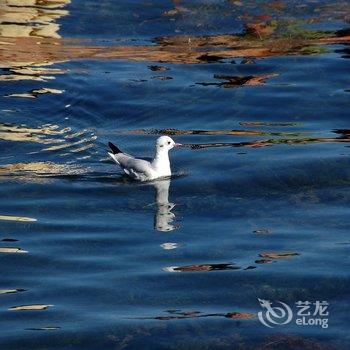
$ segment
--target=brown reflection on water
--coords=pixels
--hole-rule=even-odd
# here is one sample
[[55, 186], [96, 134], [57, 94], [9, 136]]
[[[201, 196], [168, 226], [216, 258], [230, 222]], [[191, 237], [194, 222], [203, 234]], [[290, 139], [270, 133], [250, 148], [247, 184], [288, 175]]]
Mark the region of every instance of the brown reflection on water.
[[44, 37], [39, 39], [34, 37], [5, 37], [0, 43], [1, 50], [0, 57], [0, 63], [2, 67], [20, 67], [68, 60], [89, 58], [98, 59], [125, 59], [133, 61], [147, 61], [192, 64], [207, 62], [213, 62], [234, 57], [267, 57], [294, 54], [315, 54], [324, 52], [323, 45], [349, 43], [350, 35], [338, 36], [335, 32], [331, 35], [321, 32], [317, 38], [298, 35], [288, 37], [284, 35], [276, 34], [262, 38], [258, 38], [247, 33], [240, 35], [191, 36], [157, 37], [151, 45], [113, 46], [96, 46], [86, 45], [81, 41], [69, 39], [57, 39]]
[[9, 310], [14, 311], [38, 311], [45, 310], [53, 306], [54, 305], [48, 304], [33, 304], [29, 305], [23, 305], [10, 307]]
[[301, 135], [301, 133], [271, 132], [259, 130], [214, 130], [183, 130], [171, 128], [167, 129], [139, 129], [127, 131], [123, 131], [123, 134], [136, 134], [147, 135], [151, 134], [162, 135], [211, 135], [215, 136], [219, 135], [236, 136], [267, 136], [265, 135], [274, 136], [292, 136], [297, 137]]
[[7, 176], [32, 175], [41, 176], [56, 175], [79, 174], [83, 173], [83, 169], [75, 165], [69, 164], [56, 164], [52, 162], [46, 161], [48, 162], [39, 162], [17, 163], [7, 164], [0, 166], [0, 176]]
[[[20, 75], [15, 78], [1, 77], [9, 80], [28, 79], [44, 81], [54, 77], [54, 75], [63, 73], [57, 71], [45, 72], [27, 68], [50, 64], [67, 60], [84, 58], [105, 59], [125, 59], [135, 61], [159, 61], [175, 63], [191, 64], [207, 62], [213, 62], [234, 57], [266, 57], [293, 54], [315, 54], [324, 52], [322, 45], [350, 43], [350, 34], [346, 31], [335, 32], [305, 29], [303, 25], [331, 18], [344, 19], [348, 14], [347, 8], [342, 2], [335, 6], [325, 6], [317, 11], [317, 18], [312, 18], [305, 22], [287, 16], [290, 9], [286, 4], [280, 8], [259, 6], [250, 2], [243, 2], [238, 7], [246, 7], [249, 13], [253, 6], [259, 14], [239, 16], [245, 21], [243, 33], [237, 34], [223, 34], [207, 36], [181, 35], [155, 38], [150, 45], [115, 46], [91, 46], [81, 40], [62, 38], [59, 33], [59, 25], [56, 21], [69, 13], [65, 7], [71, 0], [44, 1], [40, 0], [4, 0], [0, 6], [0, 68], [20, 68], [11, 71], [11, 75]], [[197, 21], [193, 16], [199, 11], [206, 16], [212, 16], [210, 5], [199, 5], [200, 10], [195, 8], [188, 8], [184, 5], [176, 2], [174, 8], [164, 12], [163, 17], [173, 17], [178, 22], [178, 15], [185, 15], [185, 21]], [[231, 78], [225, 83], [227, 87], [237, 85], [237, 79]], [[286, 17], [290, 20], [277, 20], [270, 17], [275, 11], [282, 18]], [[249, 84], [260, 84], [259, 78], [252, 77]], [[234, 16], [235, 8], [222, 15]]]
[[28, 217], [15, 216], [7, 215], [0, 215], [0, 220], [5, 221], [12, 221], [29, 222], [33, 222], [37, 221], [37, 219]]
[[299, 254], [295, 252], [263, 252], [265, 253], [260, 253], [259, 256], [263, 258], [272, 259], [286, 259], [292, 257], [298, 256]]
[[[249, 270], [253, 270], [258, 267], [254, 265], [249, 265], [243, 268], [239, 266], [235, 263], [215, 263], [213, 264], [199, 264], [179, 266], [172, 266], [164, 267], [162, 271], [169, 272], [204, 272], [226, 270], [242, 270], [246, 271]], [[301, 255], [296, 252], [284, 251], [278, 252], [274, 251], [272, 252], [264, 252], [259, 254], [260, 259], [254, 261], [255, 264], [267, 264], [275, 262], [282, 259], [287, 259]]]
[[75, 162], [69, 161], [70, 158], [79, 159], [86, 159], [91, 157], [91, 151], [95, 146], [96, 135], [88, 130], [73, 131], [69, 128], [60, 128], [56, 125], [49, 124], [36, 127], [32, 127], [24, 125], [8, 124], [0, 124], [0, 140], [14, 142], [25, 142], [34, 144], [31, 148], [22, 155], [34, 156], [49, 152], [54, 152], [63, 159], [67, 158], [69, 159], [60, 164], [49, 161], [38, 161], [11, 163], [0, 165], [0, 181], [17, 180], [24, 182], [46, 183], [50, 181], [50, 177], [61, 176], [81, 175], [88, 171], [87, 167], [83, 166], [78, 166]]
[[11, 294], [20, 292], [24, 292], [25, 290], [26, 289], [22, 289], [16, 288], [18, 289], [0, 289], [0, 294]]
[[0, 253], [9, 254], [18, 254], [27, 253], [29, 252], [21, 249], [22, 248], [14, 247], [0, 247]]
[[32, 151], [31, 154], [46, 151], [56, 151], [69, 149], [69, 152], [73, 153], [77, 153], [93, 147], [93, 143], [97, 138], [95, 134], [86, 129], [74, 132], [69, 127], [61, 129], [58, 125], [49, 124], [33, 127], [23, 125], [0, 123], [0, 140], [4, 141], [23, 142], [32, 142], [45, 145], [47, 146], [39, 151]]
[[200, 311], [194, 310], [185, 311], [176, 309], [172, 310], [166, 310], [167, 315], [162, 316], [150, 317], [141, 317], [135, 319], [149, 319], [160, 320], [164, 321], [181, 319], [192, 318], [196, 318], [219, 317], [223, 317], [233, 319], [242, 320], [247, 319], [251, 319], [256, 318], [254, 314], [246, 312], [238, 312], [216, 313], [204, 313]]
[[[5, 74], [0, 74], [0, 81], [10, 81], [29, 80], [41, 82], [45, 82], [55, 79], [55, 75], [65, 73], [61, 70], [45, 68], [39, 66], [48, 66], [61, 60], [46, 50], [42, 49], [42, 45], [48, 44], [54, 46], [61, 45], [59, 40], [61, 37], [58, 32], [60, 27], [56, 20], [70, 13], [64, 8], [71, 0], [57, 0], [53, 1], [33, 0], [3, 0], [0, 4], [0, 68], [7, 69], [11, 69]], [[55, 93], [55, 88], [50, 91], [46, 90], [41, 87], [35, 91], [14, 93], [9, 95], [15, 97], [26, 97], [33, 98], [42, 93]]]
[[204, 272], [222, 270], [237, 270], [241, 268], [233, 263], [217, 263], [215, 264], [201, 264], [195, 265], [175, 266], [165, 267], [163, 270], [167, 272]]
[[[146, 129], [124, 130], [117, 130], [114, 132], [125, 135], [131, 134], [150, 135], [183, 135], [188, 136], [192, 135], [219, 136], [235, 136], [239, 137], [262, 136], [266, 136], [277, 137], [268, 139], [236, 142], [219, 142], [197, 143], [191, 143], [183, 144], [183, 147], [189, 147], [193, 149], [215, 148], [226, 147], [244, 147], [255, 148], [279, 145], [282, 144], [294, 145], [303, 144], [326, 143], [339, 142], [350, 142], [350, 130], [346, 129], [336, 129], [331, 131], [338, 136], [334, 137], [313, 137], [313, 135], [308, 132], [303, 131], [293, 132], [275, 132], [266, 130], [241, 130], [237, 129], [229, 130], [185, 130], [170, 128], [168, 129]], [[247, 122], [239, 122], [240, 125], [248, 126], [287, 127], [298, 126], [294, 123], [272, 122]]]
[[[312, 137], [304, 138], [306, 137], [290, 138], [283, 138], [263, 140], [259, 140], [240, 142], [222, 142], [194, 144], [186, 144], [182, 146], [190, 147], [193, 149], [198, 149], [218, 147], [246, 147], [255, 148], [271, 146], [282, 144], [294, 145], [303, 144], [327, 143], [334, 142], [350, 142], [350, 134], [348, 133], [342, 132], [340, 136], [336, 137]], [[333, 132], [340, 133], [340, 129]]]
[[[122, 46], [105, 48], [97, 47], [82, 47], [78, 57], [84, 55], [102, 59], [126, 59], [136, 61], [158, 61], [174, 63], [190, 64], [219, 61], [222, 59], [237, 57], [267, 57], [291, 54], [299, 54], [303, 48], [305, 54], [313, 54], [318, 52], [316, 50], [308, 52], [304, 50], [310, 46], [350, 42], [350, 36], [338, 37], [331, 37], [318, 39], [288, 38], [289, 39], [276, 37], [263, 40], [249, 36], [227, 35], [218, 35], [216, 36], [195, 37], [191, 36], [179, 36], [158, 38], [153, 41], [155, 45], [133, 46]], [[319, 52], [322, 53], [321, 47]]]
[[[42, 88], [38, 89], [33, 89], [27, 92], [21, 93], [11, 93], [5, 96], [9, 97], [13, 97], [28, 98], [34, 99], [43, 94], [60, 94], [64, 92], [64, 90], [48, 88]], [[15, 79], [18, 80], [37, 80], [35, 79], [31, 79], [34, 77], [32, 76], [25, 76], [25, 78], [23, 79]]]
[[[350, 36], [347, 30], [335, 32], [305, 29], [302, 25], [312, 23], [317, 19], [309, 19], [307, 23], [292, 19], [277, 21], [263, 11], [276, 12], [283, 18], [283, 11], [289, 12], [288, 5], [278, 8], [261, 6], [257, 8], [261, 15], [245, 15], [240, 17], [245, 21], [243, 33], [237, 34], [223, 34], [203, 36], [187, 35], [179, 35], [154, 38], [149, 45], [114, 46], [92, 45], [79, 39], [61, 38], [59, 32], [60, 26], [56, 21], [69, 13], [65, 7], [71, 0], [44, 1], [40, 0], [4, 0], [0, 5], [0, 68], [8, 69], [0, 77], [0, 81], [30, 80], [42, 83], [53, 80], [57, 74], [68, 73], [63, 70], [48, 68], [51, 64], [77, 59], [121, 59], [133, 61], [146, 61], [191, 64], [220, 62], [222, 60], [237, 57], [259, 58], [283, 55], [300, 54], [310, 55], [323, 53], [327, 50], [325, 46], [331, 44], [349, 44]], [[212, 85], [227, 88], [250, 85], [262, 85], [275, 74], [260, 76], [213, 76], [219, 81], [209, 82], [196, 82], [202, 85]], [[198, 15], [213, 16], [209, 4], [200, 5], [198, 9], [191, 9], [182, 4], [175, 2], [174, 8], [164, 12], [163, 16], [179, 21], [197, 21], [194, 17]], [[29, 91], [14, 91], [6, 96], [34, 99], [44, 93], [60, 94], [64, 91], [42, 86]], [[335, 13], [337, 18], [346, 18], [347, 8], [341, 3], [336, 7], [326, 6], [317, 12], [318, 21], [327, 19]], [[250, 11], [256, 4], [247, 2], [240, 5]], [[152, 79], [165, 80], [173, 77], [156, 76]], [[223, 15], [234, 15], [234, 11]]]
[[[85, 167], [76, 165], [75, 164], [65, 163], [60, 164], [48, 161], [44, 162], [38, 162], [16, 163], [7, 164], [0, 166], [0, 181], [10, 181], [8, 180], [24, 183], [47, 184], [53, 182], [55, 177], [65, 177], [83, 175], [87, 173], [89, 169]], [[1, 221], [3, 216], [0, 216]], [[7, 218], [6, 220], [11, 220]]]
[[68, 11], [61, 8], [70, 3], [70, 0], [57, 0], [53, 1], [33, 0], [3, 0], [0, 5], [0, 36], [5, 37], [27, 37], [32, 36], [39, 37], [60, 38], [60, 35], [58, 34], [59, 26], [55, 21], [63, 16], [68, 15]]
[[71, 130], [68, 128], [61, 129], [56, 125], [45, 125], [37, 127], [31, 127], [24, 125], [8, 124], [4, 123], [0, 123], [0, 140], [5, 141], [28, 142], [34, 142], [44, 144], [60, 143], [64, 141], [64, 139], [54, 138], [52, 137], [62, 135], [66, 133]]
[[275, 74], [267, 74], [254, 76], [250, 75], [246, 76], [238, 76], [218, 75], [214, 75], [215, 80], [216, 79], [220, 81], [216, 82], [197, 82], [196, 85], [209, 86], [214, 86], [226, 88], [235, 88], [241, 86], [257, 86], [264, 85], [267, 79], [274, 77], [279, 75], [274, 73]]

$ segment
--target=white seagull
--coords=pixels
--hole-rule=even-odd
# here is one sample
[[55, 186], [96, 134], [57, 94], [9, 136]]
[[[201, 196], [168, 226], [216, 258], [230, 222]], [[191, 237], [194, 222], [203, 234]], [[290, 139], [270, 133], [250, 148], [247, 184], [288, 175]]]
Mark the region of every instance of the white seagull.
[[175, 147], [183, 146], [180, 144], [174, 142], [169, 136], [162, 136], [157, 139], [155, 149], [156, 147], [154, 159], [150, 161], [134, 157], [121, 151], [117, 146], [110, 142], [108, 144], [112, 152], [107, 152], [110, 156], [123, 170], [127, 175], [136, 180], [143, 181], [148, 181], [163, 177], [171, 176], [171, 171], [168, 151]]

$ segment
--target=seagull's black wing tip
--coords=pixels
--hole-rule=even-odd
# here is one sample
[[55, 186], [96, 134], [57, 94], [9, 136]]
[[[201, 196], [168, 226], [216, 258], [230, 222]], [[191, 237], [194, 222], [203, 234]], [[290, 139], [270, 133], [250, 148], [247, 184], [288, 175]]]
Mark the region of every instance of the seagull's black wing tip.
[[108, 142], [108, 144], [113, 154], [123, 153], [119, 148], [112, 143], [110, 142]]

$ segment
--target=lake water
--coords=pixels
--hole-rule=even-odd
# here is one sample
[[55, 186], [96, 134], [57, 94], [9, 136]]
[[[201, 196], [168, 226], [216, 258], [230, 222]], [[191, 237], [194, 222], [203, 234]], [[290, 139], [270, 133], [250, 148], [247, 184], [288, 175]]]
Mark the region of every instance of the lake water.
[[[221, 0], [163, 1], [62, 0], [43, 2], [1, 1], [0, 152], [0, 330], [0, 349], [160, 349], [346, 349], [350, 348], [348, 307], [349, 301], [349, 203], [350, 199], [349, 116], [349, 42], [350, 3], [318, 1], [225, 1]], [[187, 146], [171, 151], [173, 178], [140, 184], [127, 179], [107, 157], [107, 141], [112, 141], [128, 153], [152, 157], [155, 139], [164, 133]], [[297, 325], [299, 302], [311, 302], [303, 320], [309, 325]], [[260, 305], [259, 299], [272, 302], [272, 310]], [[327, 327], [311, 323], [327, 319]]]

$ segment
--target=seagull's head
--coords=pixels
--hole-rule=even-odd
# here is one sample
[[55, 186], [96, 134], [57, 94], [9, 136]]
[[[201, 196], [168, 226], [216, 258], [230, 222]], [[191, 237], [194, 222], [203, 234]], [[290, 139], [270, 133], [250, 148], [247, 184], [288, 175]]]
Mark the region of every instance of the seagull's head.
[[168, 151], [175, 147], [179, 147], [182, 146], [181, 144], [177, 143], [175, 143], [173, 139], [168, 136], [162, 136], [158, 138], [156, 142], [156, 147], [157, 151], [167, 150]]

